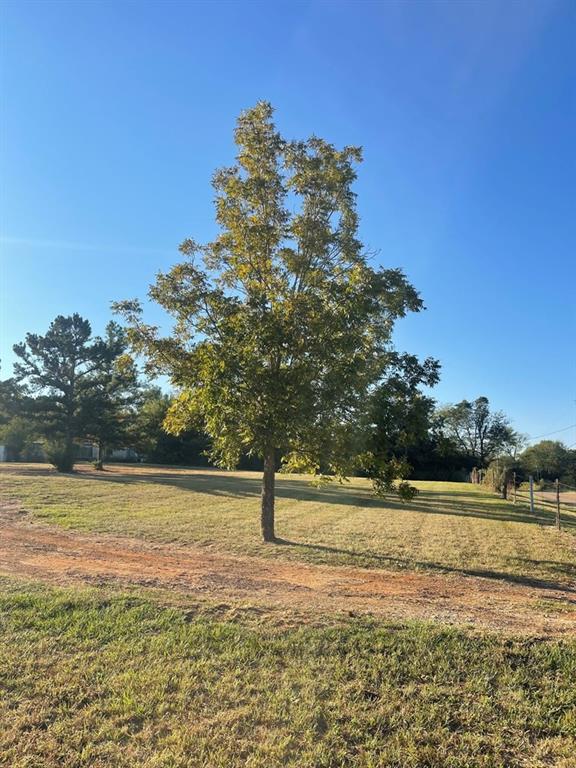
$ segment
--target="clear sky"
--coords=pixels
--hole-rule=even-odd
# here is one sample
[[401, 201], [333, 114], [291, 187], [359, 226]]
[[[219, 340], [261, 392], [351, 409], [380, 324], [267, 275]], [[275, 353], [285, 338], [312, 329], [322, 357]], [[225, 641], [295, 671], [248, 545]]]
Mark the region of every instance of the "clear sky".
[[[289, 139], [317, 134], [337, 144], [361, 144], [366, 152], [357, 185], [362, 239], [384, 265], [402, 267], [422, 294], [428, 311], [401, 321], [395, 337], [398, 348], [441, 359], [444, 373], [435, 394], [441, 403], [487, 395], [493, 406], [508, 413], [519, 430], [536, 436], [576, 424], [576, 7], [574, 0], [350, 2], [115, 2], [3, 0], [0, 10], [1, 116], [1, 277], [0, 354], [3, 376], [11, 375], [12, 345], [30, 331], [43, 332], [56, 314], [82, 313], [100, 333], [109, 318], [111, 300], [143, 296], [155, 273], [178, 260], [177, 246], [186, 236], [207, 240], [215, 233], [210, 182], [212, 170], [233, 160], [232, 130], [238, 112], [263, 98], [275, 104], [278, 126]], [[576, 443], [576, 427], [556, 435], [568, 444]], [[159, 321], [158, 311], [151, 307], [148, 317]]]

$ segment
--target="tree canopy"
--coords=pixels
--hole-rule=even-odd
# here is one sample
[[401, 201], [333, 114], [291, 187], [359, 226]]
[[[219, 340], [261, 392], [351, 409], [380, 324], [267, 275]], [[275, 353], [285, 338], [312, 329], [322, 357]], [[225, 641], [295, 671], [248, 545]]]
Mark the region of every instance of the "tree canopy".
[[486, 467], [492, 459], [501, 453], [515, 454], [522, 444], [522, 436], [515, 432], [506, 416], [500, 411], [494, 412], [490, 410], [489, 401], [487, 397], [482, 396], [473, 401], [464, 400], [454, 405], [448, 405], [438, 411], [441, 422], [441, 428], [445, 435], [462, 451], [476, 462], [479, 467]]
[[568, 449], [562, 442], [550, 440], [543, 440], [525, 449], [520, 458], [520, 465], [526, 474], [532, 475], [540, 479], [553, 480], [560, 478], [576, 486], [576, 451]]
[[[422, 362], [414, 355], [390, 352], [386, 375], [372, 393], [371, 400], [364, 467], [372, 481], [377, 493], [390, 492], [397, 479], [407, 477], [411, 471], [410, 456], [418, 446], [428, 442], [433, 423], [435, 401], [420, 390], [422, 386], [432, 387], [438, 382], [440, 366], [438, 361], [428, 358]], [[416, 492], [415, 488], [405, 482], [399, 484], [398, 489], [402, 498], [411, 498]]]
[[358, 237], [358, 222], [353, 185], [362, 150], [348, 145], [341, 150], [316, 136], [304, 141], [287, 141], [276, 131], [271, 104], [261, 102], [240, 115], [235, 132], [237, 163], [214, 173], [216, 218], [220, 231], [215, 240], [202, 246], [190, 238], [179, 247], [185, 260], [158, 277], [149, 294], [175, 318], [174, 330], [167, 338], [143, 321], [139, 301], [124, 302], [116, 306], [129, 320], [136, 349], [147, 354], [152, 369], [168, 374], [180, 393], [165, 422], [174, 433], [200, 424], [210, 436], [214, 460], [223, 466], [235, 466], [243, 452], [264, 458], [262, 530], [265, 540], [274, 540], [274, 475], [279, 461], [288, 469], [318, 472], [323, 462], [331, 473], [348, 473], [371, 389], [386, 372], [393, 323], [407, 312], [421, 310], [422, 300], [400, 269], [373, 268]]

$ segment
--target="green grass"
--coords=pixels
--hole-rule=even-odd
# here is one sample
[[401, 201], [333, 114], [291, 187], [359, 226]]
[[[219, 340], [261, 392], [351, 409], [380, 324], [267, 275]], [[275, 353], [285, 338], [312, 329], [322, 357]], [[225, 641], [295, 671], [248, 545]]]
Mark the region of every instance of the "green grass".
[[392, 626], [369, 621], [329, 622], [323, 626], [273, 627], [249, 617], [232, 621], [197, 606], [166, 607], [144, 594], [121, 595], [111, 591], [50, 589], [2, 579], [0, 583], [0, 765], [15, 768], [177, 768], [273, 768], [278, 765], [305, 768], [475, 768], [573, 767], [576, 743], [576, 641], [522, 641], [423, 624]]
[[553, 529], [553, 513], [541, 511], [532, 517], [525, 506], [503, 501], [482, 487], [467, 484], [419, 482], [420, 494], [411, 504], [373, 498], [366, 481], [356, 479], [342, 486], [335, 484], [321, 490], [311, 486], [305, 477], [279, 476], [277, 487], [277, 534], [286, 542], [279, 546], [262, 545], [259, 532], [259, 476], [255, 473], [233, 473], [116, 466], [103, 473], [80, 472], [72, 476], [60, 476], [42, 466], [0, 465], [0, 477], [5, 493], [21, 500], [24, 508], [45, 521], [78, 530], [117, 533], [162, 542], [207, 546], [228, 552], [303, 560], [315, 563], [340, 564], [388, 568], [428, 568], [524, 581], [538, 580], [567, 585], [576, 577], [576, 514], [565, 515], [565, 531], [559, 534]]

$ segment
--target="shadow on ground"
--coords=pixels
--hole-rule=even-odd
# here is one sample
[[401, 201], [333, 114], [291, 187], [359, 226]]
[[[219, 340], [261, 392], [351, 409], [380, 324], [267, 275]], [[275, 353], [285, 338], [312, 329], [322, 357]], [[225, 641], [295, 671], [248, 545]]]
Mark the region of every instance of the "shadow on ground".
[[[439, 515], [445, 515], [546, 526], [555, 526], [555, 513], [553, 509], [537, 509], [533, 515], [524, 503], [513, 504], [497, 498], [494, 494], [482, 491], [451, 490], [441, 491], [421, 491], [414, 501], [403, 503], [391, 496], [380, 498], [374, 497], [369, 490], [363, 491], [348, 485], [336, 483], [318, 488], [301, 480], [292, 480], [280, 474], [276, 483], [276, 498], [363, 508], [393, 509]], [[215, 471], [201, 470], [189, 475], [170, 470], [149, 472], [136, 475], [129, 472], [118, 473], [117, 469], [113, 472], [76, 472], [66, 476], [74, 479], [125, 484], [164, 484], [181, 489], [205, 494], [238, 498], [259, 496], [261, 489], [259, 478], [243, 477], [238, 474], [228, 476]], [[576, 531], [576, 513], [565, 513], [563, 520], [564, 528]]]
[[[391, 509], [435, 515], [443, 515], [553, 527], [555, 523], [555, 511], [538, 509], [533, 516], [526, 505], [503, 501], [493, 494], [480, 490], [454, 489], [422, 491], [413, 502], [403, 503], [393, 497], [379, 498], [372, 496], [369, 490], [364, 491], [346, 484], [335, 484], [319, 488], [280, 474], [276, 483], [277, 498], [362, 508]], [[326, 545], [277, 539], [276, 545], [352, 558], [362, 565], [369, 563], [385, 568], [411, 569], [419, 568], [440, 572], [479, 577], [549, 589], [561, 589], [573, 593], [576, 589], [566, 586], [566, 582], [576, 580], [576, 555], [574, 564], [557, 561], [541, 561], [519, 558], [513, 564], [531, 568], [546, 568], [563, 582], [486, 569], [458, 568], [431, 562], [404, 559], [367, 550], [343, 549]], [[167, 485], [185, 491], [238, 498], [251, 498], [260, 496], [260, 478], [237, 474], [229, 475], [207, 469], [196, 470], [193, 475], [170, 469], [146, 471], [136, 474], [128, 470], [119, 472], [117, 464], [111, 472], [79, 471], [66, 476], [79, 482], [91, 481], [116, 484], [152, 484]], [[23, 473], [33, 476], [53, 475], [53, 471], [46, 468], [26, 468]], [[576, 531], [576, 515], [567, 513], [563, 522], [564, 528]]]
[[[449, 574], [454, 574], [491, 579], [524, 585], [542, 589], [561, 590], [570, 593], [576, 594], [576, 588], [566, 586], [565, 581], [560, 582], [487, 569], [471, 569], [459, 568], [426, 561], [409, 560], [380, 554], [369, 551], [362, 552], [318, 544], [303, 543], [277, 537], [275, 544], [283, 546], [347, 556], [348, 557], [368, 558], [372, 561], [378, 562], [381, 567], [391, 567], [401, 569], [424, 569]], [[535, 567], [547, 566], [561, 577], [576, 579], [576, 565], [560, 562], [531, 560], [522, 558], [517, 561]], [[576, 599], [569, 601], [576, 604]]]

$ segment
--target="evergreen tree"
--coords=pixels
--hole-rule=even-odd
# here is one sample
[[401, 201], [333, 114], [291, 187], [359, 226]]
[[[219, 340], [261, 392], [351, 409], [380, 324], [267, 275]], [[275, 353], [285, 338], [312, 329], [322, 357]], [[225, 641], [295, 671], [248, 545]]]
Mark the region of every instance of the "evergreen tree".
[[35, 419], [39, 432], [49, 440], [47, 448], [49, 458], [59, 471], [71, 471], [74, 464], [73, 441], [83, 434], [84, 406], [87, 400], [88, 382], [104, 365], [107, 353], [106, 343], [98, 338], [92, 339], [90, 323], [77, 314], [66, 317], [57, 315], [45, 335], [27, 334], [25, 341], [13, 347], [18, 359], [14, 366], [16, 381], [25, 382], [30, 392], [37, 395], [34, 403]]

